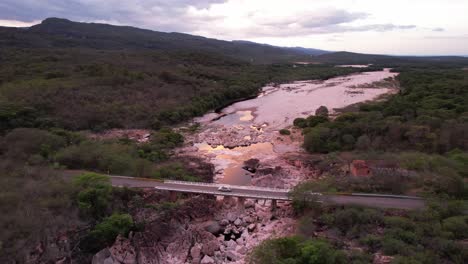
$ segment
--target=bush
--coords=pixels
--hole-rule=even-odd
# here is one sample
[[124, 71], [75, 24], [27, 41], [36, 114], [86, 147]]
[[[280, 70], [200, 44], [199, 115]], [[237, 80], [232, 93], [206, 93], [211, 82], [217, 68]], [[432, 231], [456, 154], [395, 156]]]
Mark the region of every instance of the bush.
[[254, 250], [249, 257], [249, 263], [269, 263], [273, 264], [292, 263], [316, 264], [331, 263], [336, 264], [347, 263], [346, 255], [341, 251], [335, 249], [325, 241], [317, 240], [302, 240], [297, 237], [286, 237], [277, 239], [267, 240], [263, 242], [257, 247]]
[[359, 240], [361, 244], [367, 246], [370, 252], [375, 252], [380, 249], [382, 245], [380, 237], [373, 235], [367, 235]]
[[201, 180], [200, 179], [192, 175], [182, 164], [178, 162], [174, 162], [169, 164], [163, 165], [156, 169], [154, 173], [152, 174], [152, 178], [161, 179], [181, 180], [182, 181], [193, 181], [197, 182]]
[[73, 179], [73, 184], [77, 187], [79, 191], [77, 195], [77, 199], [79, 208], [86, 214], [90, 215], [94, 218], [101, 218], [106, 214], [111, 196], [112, 188], [109, 177], [102, 175], [94, 173], [85, 173], [78, 176]]
[[306, 120], [308, 128], [309, 127], [314, 127], [322, 123], [330, 122], [327, 116], [319, 115], [315, 115], [317, 116], [309, 116]]
[[4, 141], [6, 155], [18, 159], [26, 160], [33, 155], [41, 155], [44, 159], [51, 158], [55, 153], [55, 152], [62, 148], [66, 145], [65, 139], [48, 131], [31, 128], [18, 128], [13, 130], [5, 136]]
[[292, 133], [287, 129], [282, 129], [278, 132], [282, 135], [289, 135]]
[[446, 231], [451, 232], [453, 237], [457, 239], [464, 239], [468, 238], [468, 216], [454, 216], [443, 220], [442, 225], [443, 230]]
[[305, 118], [296, 118], [295, 120], [294, 118], [293, 125], [300, 128], [304, 128], [307, 127], [307, 122]]
[[93, 253], [98, 251], [107, 246], [112, 245], [118, 235], [127, 236], [130, 231], [134, 225], [132, 217], [128, 214], [119, 214], [115, 213], [110, 216], [105, 218], [99, 223], [95, 226], [93, 230], [88, 234], [84, 241], [84, 246], [83, 246], [85, 250]]
[[405, 255], [408, 253], [409, 249], [407, 243], [406, 245], [403, 241], [393, 238], [389, 237], [385, 237], [382, 241], [382, 248], [383, 252], [387, 255]]

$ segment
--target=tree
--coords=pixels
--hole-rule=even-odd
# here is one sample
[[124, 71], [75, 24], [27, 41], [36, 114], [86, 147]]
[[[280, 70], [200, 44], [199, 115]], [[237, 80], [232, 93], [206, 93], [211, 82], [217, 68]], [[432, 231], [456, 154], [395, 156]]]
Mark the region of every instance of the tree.
[[327, 107], [325, 106], [321, 106], [315, 111], [315, 115], [317, 116], [321, 116], [328, 117], [329, 111]]
[[109, 177], [102, 175], [94, 173], [84, 173], [74, 179], [73, 183], [79, 190], [77, 197], [78, 205], [81, 210], [85, 213], [95, 218], [99, 218], [103, 217], [106, 213], [108, 206], [109, 201], [111, 197], [112, 188]]
[[369, 137], [366, 135], [361, 135], [357, 140], [356, 144], [356, 148], [360, 150], [365, 150], [369, 149], [371, 145], [371, 141]]
[[305, 118], [295, 118], [293, 122], [294, 126], [301, 128], [303, 128], [307, 127], [307, 122]]

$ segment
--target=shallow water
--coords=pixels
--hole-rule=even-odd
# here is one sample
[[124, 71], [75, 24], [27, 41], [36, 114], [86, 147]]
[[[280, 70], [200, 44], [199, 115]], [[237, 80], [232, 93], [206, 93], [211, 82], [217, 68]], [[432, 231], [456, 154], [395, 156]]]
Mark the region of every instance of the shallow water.
[[[251, 180], [251, 173], [242, 169], [243, 162], [254, 157], [261, 160], [278, 156], [281, 149], [292, 150], [283, 146], [274, 146], [273, 139], [279, 136], [278, 130], [291, 126], [295, 118], [308, 116], [314, 113], [317, 108], [324, 105], [332, 112], [334, 108], [341, 108], [356, 103], [374, 99], [383, 94], [390, 93], [392, 89], [378, 87], [377, 82], [389, 77], [398, 75], [386, 69], [382, 71], [361, 73], [329, 79], [325, 81], [314, 80], [306, 81], [299, 81], [291, 83], [278, 85], [270, 85], [263, 88], [261, 94], [256, 98], [236, 103], [222, 110], [219, 114], [211, 113], [196, 119], [210, 135], [214, 137], [225, 138], [230, 141], [239, 142], [238, 145], [251, 145], [235, 147], [230, 149], [220, 146], [211, 146], [205, 142], [200, 142], [195, 145], [202, 154], [210, 156], [216, 170], [220, 172], [219, 182], [228, 184], [249, 185]], [[248, 142], [256, 135], [256, 142]], [[356, 88], [365, 85], [367, 88]]]

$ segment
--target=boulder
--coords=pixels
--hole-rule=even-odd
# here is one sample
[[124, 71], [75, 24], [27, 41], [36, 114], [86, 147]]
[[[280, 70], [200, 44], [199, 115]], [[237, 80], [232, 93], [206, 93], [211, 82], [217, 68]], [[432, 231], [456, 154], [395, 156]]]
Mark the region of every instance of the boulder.
[[227, 226], [229, 224], [229, 220], [225, 219], [222, 219], [219, 224], [222, 226]]
[[208, 256], [204, 256], [200, 263], [203, 264], [213, 264], [215, 263], [214, 259]]
[[221, 228], [220, 224], [216, 221], [210, 221], [206, 223], [204, 227], [205, 230], [215, 235], [220, 233], [221, 232]]
[[201, 251], [202, 247], [201, 245], [197, 243], [192, 247], [190, 251], [190, 255], [192, 258], [192, 263], [200, 263], [201, 259]]
[[255, 201], [251, 199], [247, 199], [244, 204], [244, 206], [247, 210], [247, 208], [251, 208], [255, 206]]
[[201, 251], [204, 255], [213, 256], [215, 251], [216, 251], [220, 249], [220, 244], [218, 240], [216, 239], [210, 241], [209, 242], [205, 242], [202, 247]]
[[244, 222], [248, 224], [252, 223], [254, 222], [254, 218], [250, 216], [245, 216], [243, 219]]
[[228, 221], [233, 222], [237, 219], [237, 215], [233, 212], [229, 212], [226, 217]]
[[244, 223], [243, 222], [240, 218], [238, 218], [234, 221], [234, 225], [239, 226], [240, 226]]
[[226, 258], [230, 261], [235, 261], [239, 258], [237, 254], [233, 251], [227, 251], [226, 254]]
[[131, 243], [130, 240], [120, 235], [116, 238], [116, 239], [115, 243], [109, 249], [110, 253], [112, 257], [117, 263], [128, 264], [136, 264], [137, 262], [136, 252], [135, 249]]
[[248, 249], [244, 246], [238, 246], [236, 250], [237, 252], [238, 253], [242, 255], [245, 255], [247, 253]]
[[110, 257], [110, 252], [108, 248], [105, 248], [94, 255], [92, 259], [92, 264], [104, 264], [105, 260]]

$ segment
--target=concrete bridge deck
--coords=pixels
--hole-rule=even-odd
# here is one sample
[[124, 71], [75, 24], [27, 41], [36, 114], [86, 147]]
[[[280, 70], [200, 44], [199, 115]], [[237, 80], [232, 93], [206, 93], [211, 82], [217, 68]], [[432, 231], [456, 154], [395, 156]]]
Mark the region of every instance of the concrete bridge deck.
[[[292, 200], [289, 196], [290, 189], [283, 189], [267, 188], [252, 186], [241, 186], [210, 183], [189, 182], [179, 181], [160, 181], [151, 179], [120, 176], [110, 176], [111, 182], [113, 186], [123, 187], [152, 188], [174, 192], [201, 194], [208, 194], [222, 196], [227, 196], [265, 200], [291, 201]], [[318, 201], [329, 204], [354, 205], [358, 205], [381, 208], [410, 209], [422, 209], [425, 205], [425, 201], [419, 197], [392, 195], [370, 194], [359, 193], [325, 194], [316, 193]], [[231, 192], [222, 192], [217, 189], [221, 186], [229, 186]]]

